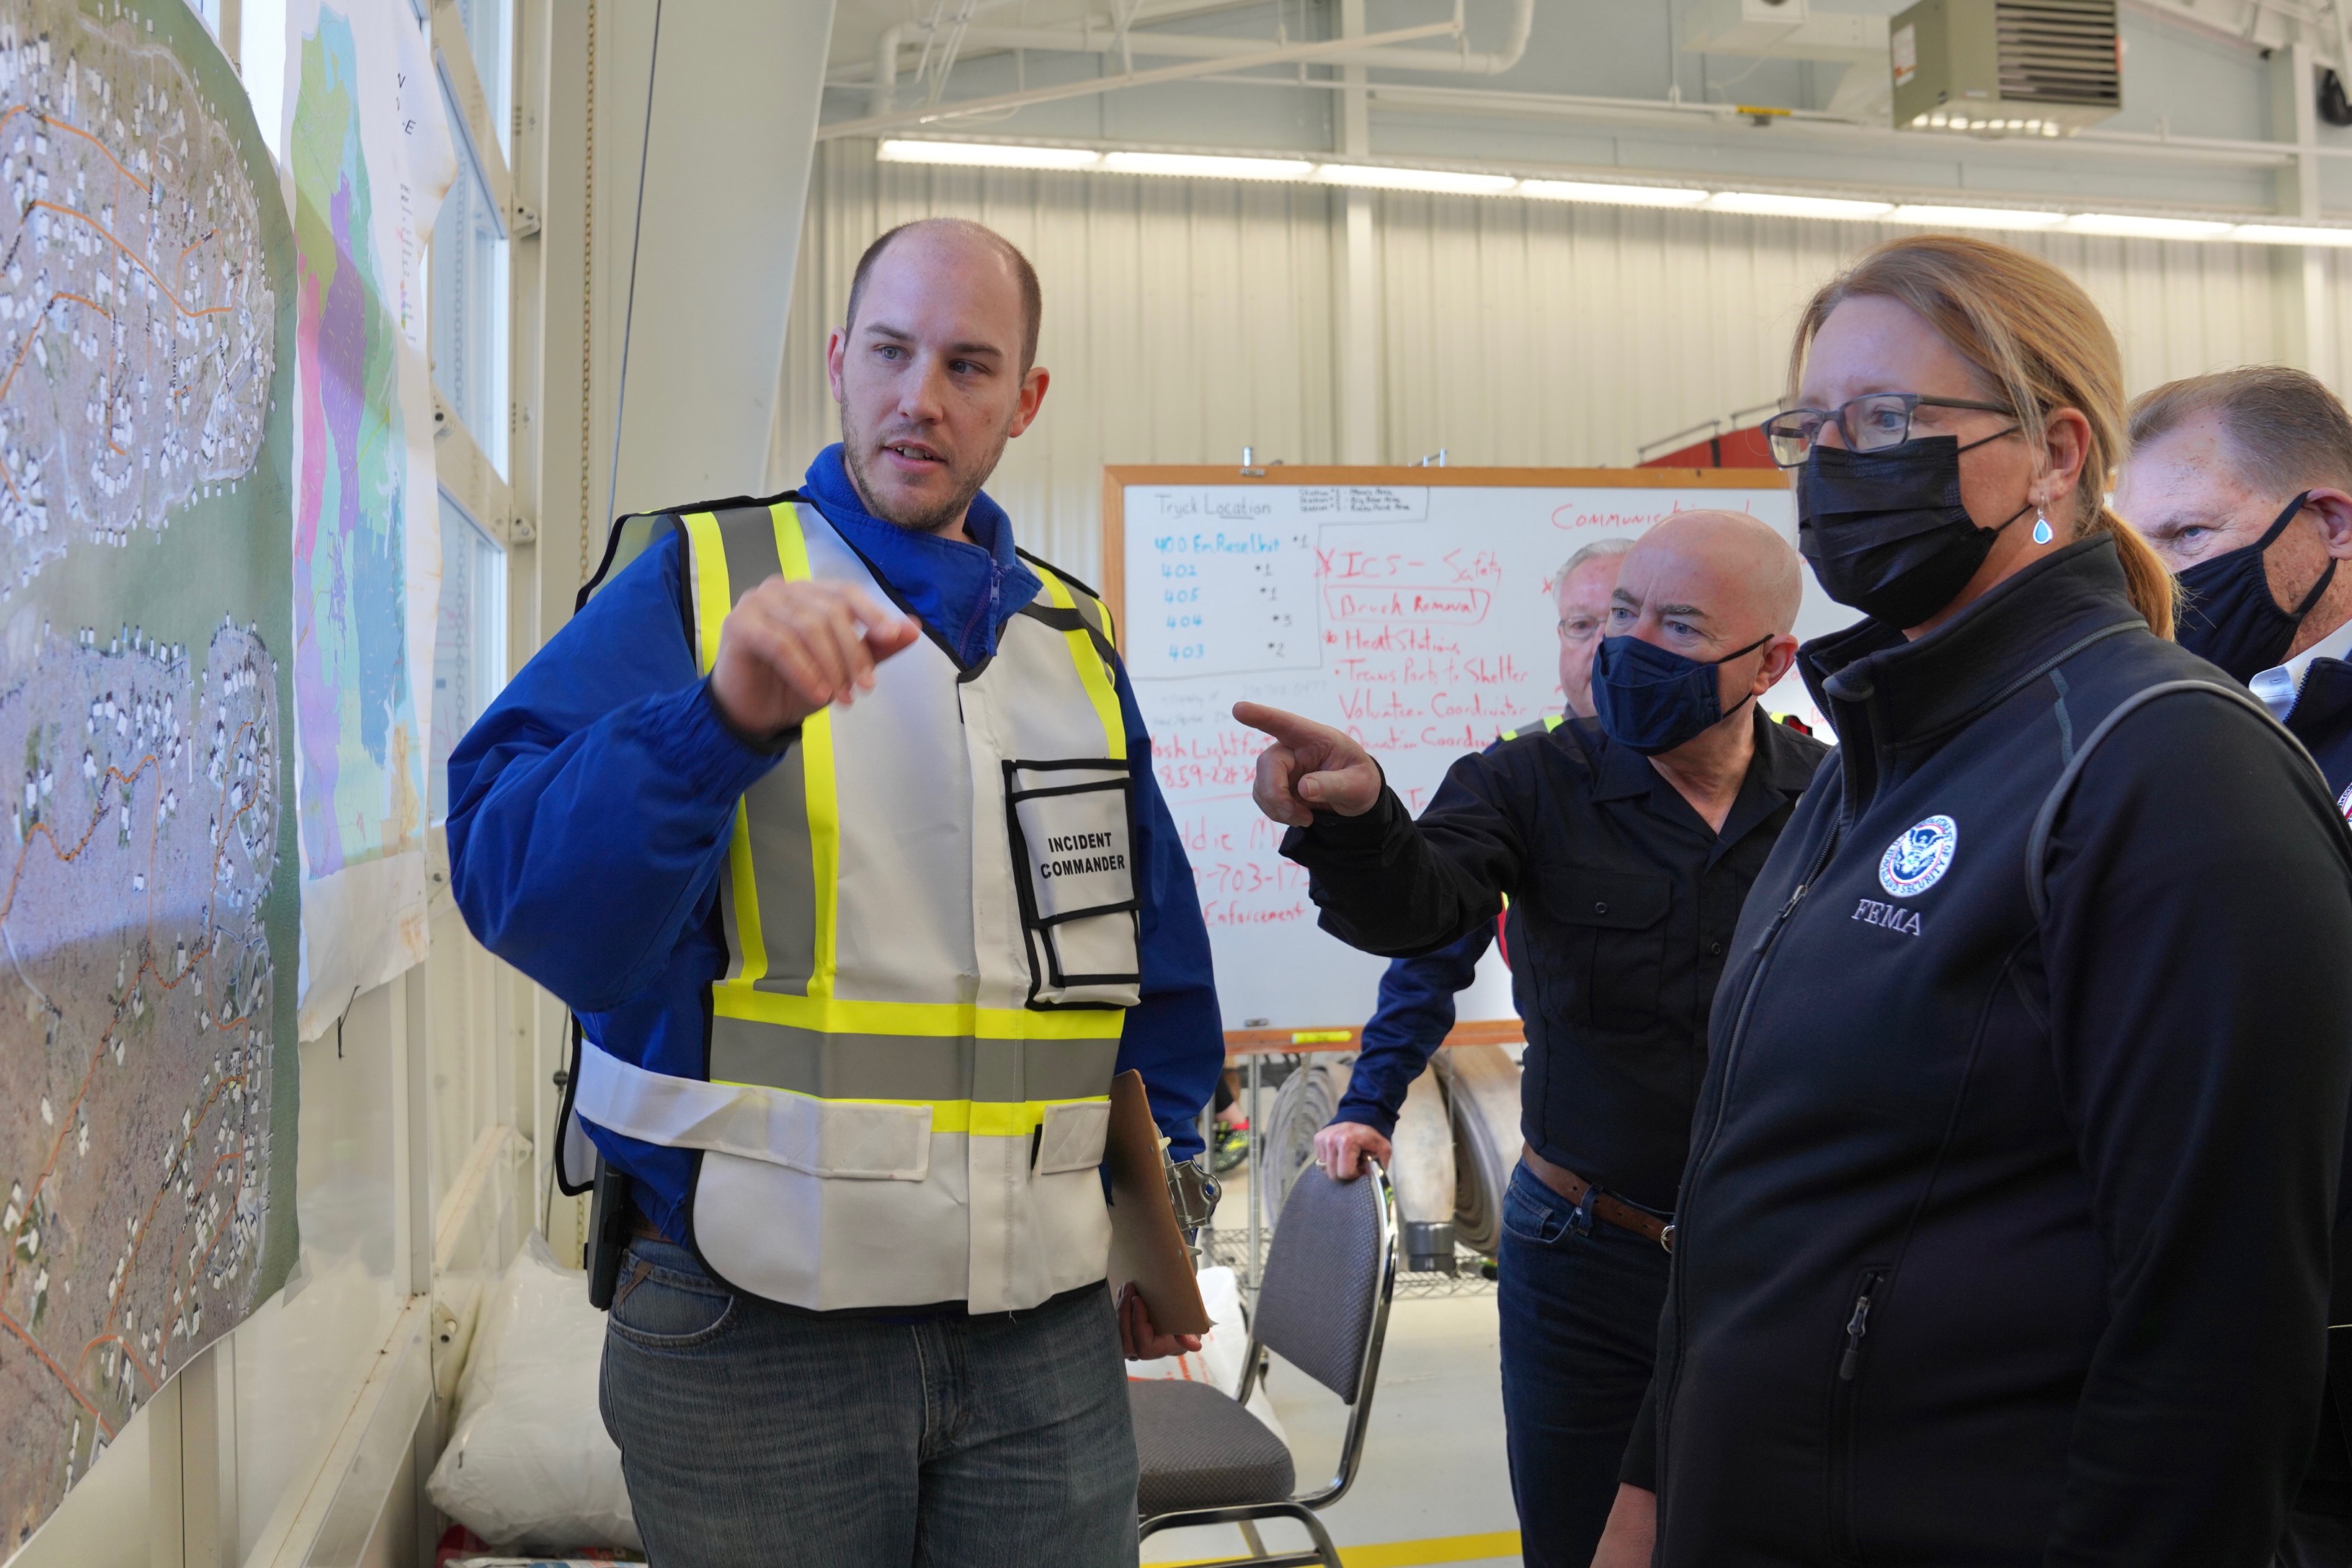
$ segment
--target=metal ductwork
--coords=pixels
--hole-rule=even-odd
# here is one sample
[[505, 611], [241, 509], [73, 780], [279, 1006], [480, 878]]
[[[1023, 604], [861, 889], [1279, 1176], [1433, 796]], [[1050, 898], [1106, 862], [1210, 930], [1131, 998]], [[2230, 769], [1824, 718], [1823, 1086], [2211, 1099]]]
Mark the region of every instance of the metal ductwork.
[[1496, 1257], [1499, 1248], [1503, 1199], [1520, 1152], [1521, 1068], [1499, 1045], [1454, 1047], [1437, 1053], [1436, 1067], [1445, 1089], [1454, 1137], [1456, 1172], [1454, 1232], [1459, 1244], [1485, 1257]]
[[1392, 1152], [1389, 1166], [1400, 1218], [1403, 1268], [1412, 1272], [1455, 1272], [1456, 1159], [1446, 1097], [1435, 1070], [1426, 1070], [1410, 1088], [1391, 1137]]
[[[1456, 1244], [1490, 1258], [1499, 1249], [1503, 1198], [1519, 1154], [1520, 1068], [1499, 1045], [1451, 1047], [1437, 1053], [1429, 1070], [1411, 1087], [1391, 1140], [1391, 1172], [1403, 1228], [1404, 1266], [1408, 1270], [1454, 1272]], [[1272, 1226], [1298, 1173], [1313, 1161], [1313, 1141], [1346, 1094], [1355, 1058], [1351, 1056], [1310, 1058], [1283, 1083], [1265, 1121], [1255, 1181], [1265, 1224]]]

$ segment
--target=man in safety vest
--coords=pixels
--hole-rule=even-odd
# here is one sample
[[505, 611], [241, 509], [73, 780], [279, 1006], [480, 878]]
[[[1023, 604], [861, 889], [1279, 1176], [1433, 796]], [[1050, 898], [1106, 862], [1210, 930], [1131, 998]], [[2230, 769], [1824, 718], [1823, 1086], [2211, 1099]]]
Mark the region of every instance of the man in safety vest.
[[1122, 1361], [1198, 1347], [1105, 1289], [1109, 1227], [1100, 1173], [1114, 1072], [1136, 1067], [1177, 1160], [1199, 1151], [1193, 1121], [1223, 1061], [1205, 928], [1105, 610], [1090, 589], [1014, 549], [1010, 520], [980, 489], [1044, 399], [1036, 275], [1013, 246], [977, 224], [937, 219], [891, 230], [862, 258], [826, 356], [844, 441], [818, 455], [799, 491], [624, 520], [580, 612], [530, 662], [452, 753], [448, 832], [454, 892], [474, 932], [575, 1009], [583, 1027], [572, 1109], [633, 1207], [612, 1299], [601, 1395], [652, 1561], [698, 1567], [1134, 1563], [1137, 1466]]

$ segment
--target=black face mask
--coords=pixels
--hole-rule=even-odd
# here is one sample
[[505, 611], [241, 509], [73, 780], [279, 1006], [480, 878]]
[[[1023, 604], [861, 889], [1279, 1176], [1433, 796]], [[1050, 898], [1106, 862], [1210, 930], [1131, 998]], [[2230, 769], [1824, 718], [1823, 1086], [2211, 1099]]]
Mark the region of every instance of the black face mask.
[[2307, 501], [2308, 490], [2292, 500], [2259, 541], [2194, 565], [2177, 575], [2188, 596], [2175, 634], [2178, 643], [2243, 682], [2284, 662], [2301, 623], [2330, 585], [2338, 563], [2332, 555], [2322, 575], [2292, 612], [2279, 607], [2271, 591], [2264, 565], [2264, 554]]
[[1958, 458], [1962, 452], [2015, 432], [2006, 431], [1963, 448], [1953, 437], [1917, 437], [1872, 453], [1816, 445], [1798, 477], [1799, 547], [1828, 596], [1895, 628], [1917, 626], [1950, 604], [1980, 567], [2000, 533], [2032, 507], [2031, 501], [1997, 528], [1978, 528], [1962, 502]]
[[1723, 719], [1717, 674], [1720, 666], [1754, 651], [1771, 640], [1769, 635], [1716, 661], [1701, 661], [1630, 636], [1609, 636], [1601, 642], [1593, 666], [1591, 689], [1599, 722], [1612, 740], [1644, 755], [1654, 755], [1685, 744]]

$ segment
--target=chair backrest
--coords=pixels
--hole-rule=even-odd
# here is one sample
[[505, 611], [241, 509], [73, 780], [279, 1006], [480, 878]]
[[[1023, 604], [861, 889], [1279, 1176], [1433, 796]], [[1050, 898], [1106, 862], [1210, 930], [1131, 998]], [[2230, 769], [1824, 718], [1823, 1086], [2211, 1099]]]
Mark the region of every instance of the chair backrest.
[[1394, 1274], [1393, 1200], [1386, 1173], [1368, 1160], [1365, 1175], [1350, 1182], [1334, 1181], [1318, 1165], [1309, 1165], [1296, 1177], [1270, 1243], [1252, 1337], [1354, 1406], [1373, 1375]]

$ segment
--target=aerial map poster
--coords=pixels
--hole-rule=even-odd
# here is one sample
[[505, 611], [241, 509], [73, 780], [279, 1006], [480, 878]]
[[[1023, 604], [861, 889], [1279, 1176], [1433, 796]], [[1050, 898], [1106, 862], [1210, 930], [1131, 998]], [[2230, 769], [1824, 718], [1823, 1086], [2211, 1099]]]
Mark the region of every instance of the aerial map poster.
[[426, 946], [425, 839], [432, 651], [440, 559], [422, 265], [431, 223], [457, 172], [436, 73], [422, 28], [405, 5], [295, 3], [288, 7], [284, 180], [296, 232], [294, 608], [297, 641], [289, 669], [295, 695], [303, 921], [299, 1034], [319, 1036], [360, 994], [423, 960]]
[[0, 767], [9, 770], [0, 913], [0, 1505], [1, 1552], [19, 1545], [163, 1381], [279, 1285], [294, 1257], [293, 1203], [272, 1201], [293, 1171], [296, 859], [289, 755], [292, 241], [272, 164], [236, 78], [184, 0], [0, 0]]

